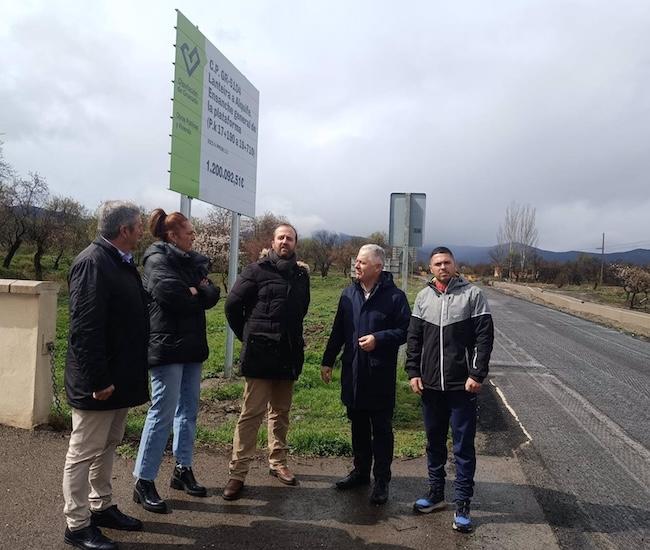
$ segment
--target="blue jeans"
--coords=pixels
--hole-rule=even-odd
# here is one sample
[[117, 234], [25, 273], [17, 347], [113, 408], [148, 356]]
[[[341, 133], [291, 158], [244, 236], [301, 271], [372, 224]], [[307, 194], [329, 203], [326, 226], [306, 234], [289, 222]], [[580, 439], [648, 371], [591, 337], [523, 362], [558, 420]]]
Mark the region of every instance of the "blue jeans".
[[191, 467], [192, 463], [200, 390], [202, 363], [180, 363], [153, 367], [150, 368], [152, 400], [143, 429], [138, 453], [133, 474], [136, 478], [152, 481], [156, 479], [170, 432], [173, 425], [173, 453], [176, 458], [176, 462], [183, 466]]
[[424, 389], [422, 396], [424, 422], [427, 439], [427, 455], [429, 482], [432, 489], [444, 491], [445, 479], [445, 465], [447, 461], [447, 452], [446, 437], [451, 423], [453, 450], [456, 466], [456, 479], [454, 485], [454, 501], [470, 500], [473, 495], [474, 477], [476, 467], [475, 440], [477, 417], [477, 395], [464, 391], [450, 391], [446, 392]]

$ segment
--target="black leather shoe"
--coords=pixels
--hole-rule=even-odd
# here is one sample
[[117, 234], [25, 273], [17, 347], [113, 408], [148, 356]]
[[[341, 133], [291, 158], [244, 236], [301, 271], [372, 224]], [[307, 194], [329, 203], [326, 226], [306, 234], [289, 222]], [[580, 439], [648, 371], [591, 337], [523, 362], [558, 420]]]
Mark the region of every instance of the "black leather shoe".
[[347, 490], [356, 487], [370, 484], [370, 478], [369, 474], [363, 474], [356, 470], [352, 470], [349, 474], [335, 483], [335, 487], [340, 490]]
[[192, 496], [205, 497], [207, 494], [206, 488], [197, 483], [192, 470], [191, 467], [184, 467], [176, 463], [172, 476], [170, 484], [171, 488], [179, 490], [183, 490], [188, 494]]
[[118, 550], [118, 544], [104, 536], [97, 527], [91, 525], [79, 530], [71, 531], [67, 527], [64, 536], [64, 542], [76, 548], [87, 550]]
[[388, 482], [380, 480], [376, 480], [370, 497], [370, 503], [377, 505], [382, 505], [386, 503], [388, 499], [389, 493]]
[[97, 527], [103, 527], [127, 531], [139, 531], [144, 527], [140, 520], [122, 513], [117, 507], [117, 505], [113, 505], [110, 507], [100, 512], [91, 511], [91, 523]]
[[171, 510], [166, 502], [162, 500], [157, 491], [153, 481], [138, 479], [136, 482], [134, 489], [133, 498], [134, 502], [141, 504], [145, 510], [155, 513], [160, 513], [162, 514], [169, 513]]

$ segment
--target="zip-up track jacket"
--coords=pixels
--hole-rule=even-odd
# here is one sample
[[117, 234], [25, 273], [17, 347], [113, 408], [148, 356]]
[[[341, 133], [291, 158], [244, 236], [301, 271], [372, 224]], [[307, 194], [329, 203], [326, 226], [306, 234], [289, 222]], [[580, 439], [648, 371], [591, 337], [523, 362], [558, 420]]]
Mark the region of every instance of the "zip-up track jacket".
[[441, 391], [456, 391], [463, 390], [468, 376], [481, 384], [488, 373], [488, 366], [493, 345], [493, 322], [487, 301], [480, 289], [470, 283], [462, 277], [455, 277], [450, 282], [444, 294], [434, 287], [433, 280], [417, 295], [408, 329], [406, 368], [409, 378], [420, 377], [425, 388]]

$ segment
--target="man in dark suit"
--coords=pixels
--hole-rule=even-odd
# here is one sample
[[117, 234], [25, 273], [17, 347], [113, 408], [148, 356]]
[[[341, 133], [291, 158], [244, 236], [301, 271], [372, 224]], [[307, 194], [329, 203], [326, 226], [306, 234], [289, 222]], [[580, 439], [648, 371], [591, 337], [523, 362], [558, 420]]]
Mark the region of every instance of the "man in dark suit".
[[144, 233], [138, 206], [122, 201], [110, 201], [101, 205], [98, 212], [98, 237], [73, 262], [69, 276], [69, 300], [70, 322], [68, 347], [65, 370], [65, 387], [72, 414], [72, 431], [65, 462], [63, 479], [64, 513], [67, 525], [63, 541], [77, 548], [92, 550], [114, 550], [118, 545], [102, 534], [98, 526], [124, 530], [141, 530], [142, 522], [122, 513], [113, 502], [111, 480], [114, 452], [124, 434], [128, 409], [148, 401], [147, 354], [149, 326], [147, 299], [131, 254]]
[[322, 361], [321, 375], [324, 382], [330, 383], [336, 357], [342, 348], [341, 396], [351, 423], [354, 469], [335, 485], [341, 491], [369, 483], [371, 467], [376, 480], [369, 500], [374, 504], [380, 505], [387, 502], [394, 443], [392, 419], [395, 402], [397, 357], [399, 346], [405, 342], [411, 312], [405, 294], [394, 285], [391, 273], [383, 271], [385, 252], [379, 245], [369, 244], [360, 248], [355, 264], [356, 281], [343, 290], [331, 332]]

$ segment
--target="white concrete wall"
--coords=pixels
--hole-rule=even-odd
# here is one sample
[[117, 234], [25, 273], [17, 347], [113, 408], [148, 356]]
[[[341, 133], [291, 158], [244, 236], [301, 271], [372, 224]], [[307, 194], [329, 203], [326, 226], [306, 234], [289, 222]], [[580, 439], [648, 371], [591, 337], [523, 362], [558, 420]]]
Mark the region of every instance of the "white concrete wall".
[[58, 284], [51, 282], [0, 279], [0, 423], [12, 426], [29, 429], [47, 422], [53, 395], [52, 390], [49, 355], [46, 348], [46, 343], [55, 341]]

